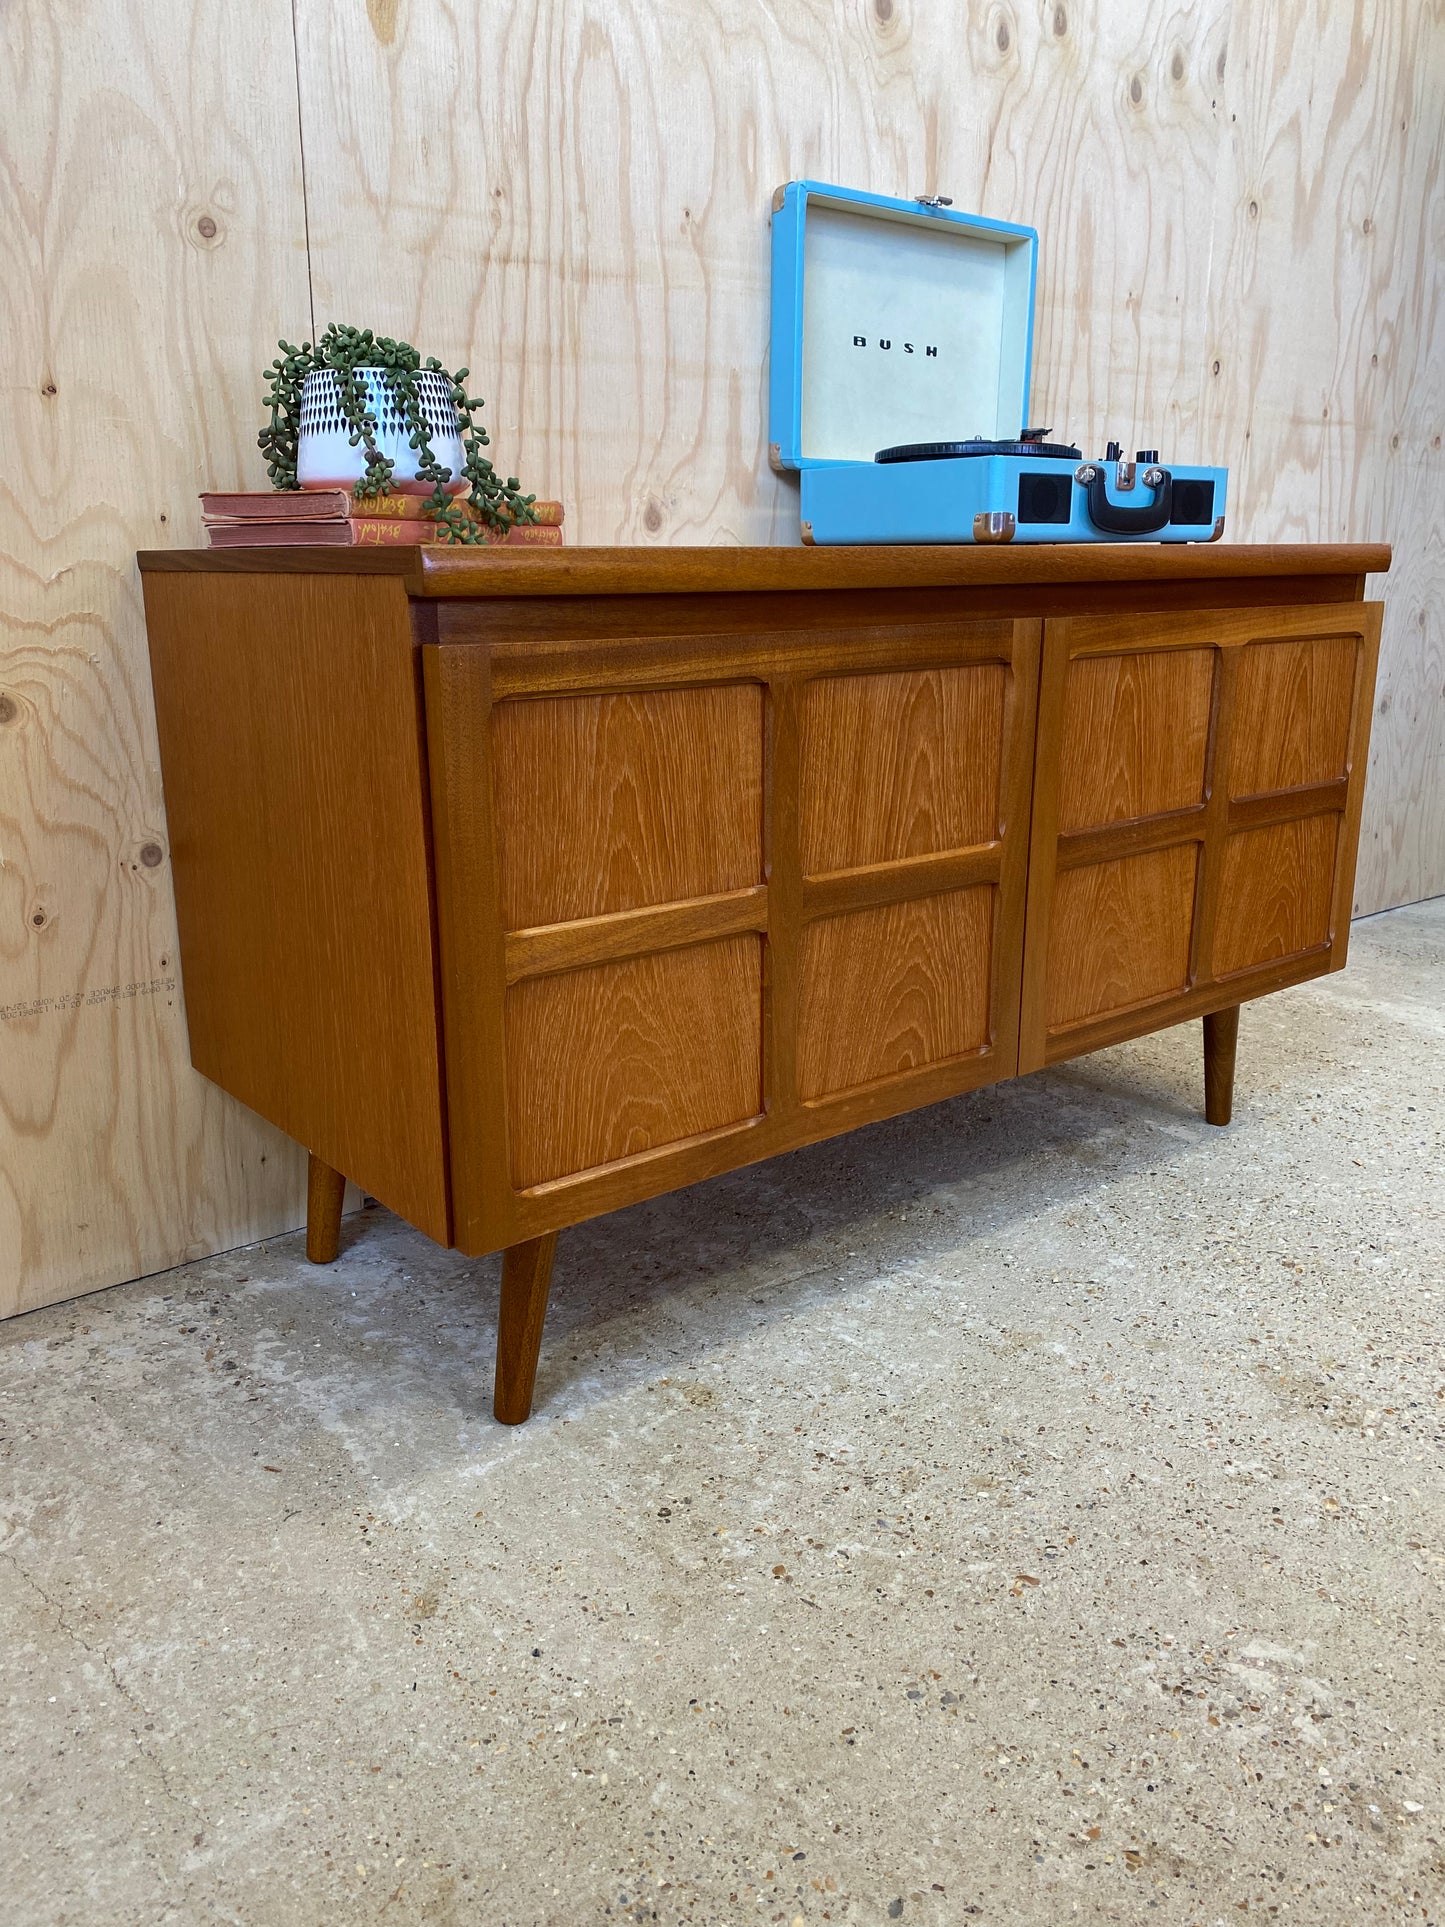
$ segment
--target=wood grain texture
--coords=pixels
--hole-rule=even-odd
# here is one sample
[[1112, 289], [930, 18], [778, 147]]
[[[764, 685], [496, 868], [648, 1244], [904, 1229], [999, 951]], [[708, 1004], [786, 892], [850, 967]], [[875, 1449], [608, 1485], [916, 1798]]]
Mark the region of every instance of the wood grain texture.
[[1231, 830], [1261, 827], [1331, 811], [1342, 813], [1347, 812], [1351, 798], [1351, 784], [1346, 776], [1334, 781], [1312, 784], [1250, 796], [1229, 802], [1223, 814]]
[[161, 793], [136, 548], [200, 538], [198, 487], [255, 485], [256, 378], [282, 315], [306, 317], [308, 300], [294, 67], [287, 0], [262, 0], [243, 16], [212, 0], [193, 0], [179, 16], [110, 0], [76, 11], [26, 1], [0, 10], [0, 324], [7, 373], [0, 391], [0, 1100], [0, 1317], [301, 1224], [305, 1198], [305, 1156], [190, 1069], [177, 960], [170, 843]]
[[[979, 212], [1042, 223], [1037, 406], [1094, 445], [1133, 422], [1195, 452], [1210, 288], [1209, 221], [1220, 147], [1232, 128], [1220, 76], [1231, 7], [1212, 0], [1186, 16], [1153, 4], [1133, 8], [789, 10], [787, 17], [731, 0], [663, 10], [632, 0], [456, 16], [408, 7], [385, 42], [362, 29], [341, 37], [319, 0], [297, 7], [317, 314], [376, 313], [378, 325], [484, 366], [489, 422], [504, 462], [564, 499], [580, 542], [798, 541], [796, 493], [768, 471], [761, 371], [767, 350], [768, 206], [773, 187], [800, 172], [898, 194], [943, 190]], [[447, 129], [446, 140], [416, 141], [418, 125]]]
[[508, 1132], [505, 936], [501, 921], [491, 753], [491, 662], [485, 649], [440, 647], [426, 633], [432, 625], [416, 624], [425, 636], [421, 646], [432, 813], [435, 892], [440, 960], [438, 987], [442, 1018], [453, 1237], [468, 1253], [495, 1249], [552, 1226], [509, 1228], [504, 1236], [491, 1236], [497, 1214], [511, 1190]]
[[763, 690], [757, 682], [704, 688], [502, 703], [493, 710], [493, 762], [503, 921], [511, 931], [745, 889], [762, 881]]
[[1204, 1015], [1203, 1021], [1203, 1045], [1206, 1121], [1218, 1128], [1231, 1123], [1236, 1065], [1239, 1018], [1239, 1005]]
[[1229, 790], [1235, 798], [1340, 779], [1346, 772], [1359, 643], [1355, 635], [1253, 642], [1244, 649], [1239, 667], [1237, 733], [1229, 771]]
[[[125, 0], [94, 0], [83, 21], [19, 0], [0, 23], [0, 308], [13, 378], [0, 403], [7, 472], [0, 486], [0, 854], [0, 1310], [41, 1302], [299, 1221], [303, 1167], [277, 1137], [190, 1076], [172, 977], [174, 933], [132, 548], [196, 539], [195, 490], [258, 485], [255, 376], [280, 332], [297, 340], [331, 317], [373, 323], [472, 367], [500, 464], [567, 502], [569, 540], [698, 546], [671, 584], [786, 589], [780, 565], [733, 544], [797, 541], [796, 493], [766, 463], [767, 204], [777, 182], [803, 172], [892, 193], [930, 191], [1042, 230], [1033, 412], [1097, 450], [1110, 435], [1232, 465], [1231, 540], [1396, 542], [1355, 906], [1363, 911], [1445, 890], [1445, 248], [1445, 10], [1437, 0], [1206, 0], [1203, 5], [758, 8], [727, 0], [676, 10], [617, 0], [465, 10], [381, 4], [339, 22], [321, 0], [265, 0], [242, 15], [196, 0], [160, 16]], [[469, 592], [497, 599], [604, 593], [616, 582], [607, 550], [577, 550], [566, 575], [528, 557], [462, 560]], [[1021, 558], [918, 553], [915, 586], [974, 567], [975, 616]], [[877, 578], [875, 561], [814, 550], [814, 585], [848, 591]], [[1058, 614], [1058, 592], [1040, 585], [1014, 614]], [[1157, 606], [1144, 575], [1126, 585], [1137, 609]], [[420, 563], [428, 594], [459, 588]], [[1122, 570], [1147, 566], [1138, 548], [1112, 552]], [[78, 456], [103, 422], [104, 457]]]
[[894, 1078], [982, 1049], [989, 1042], [994, 888], [986, 886], [854, 912], [808, 924], [801, 943], [801, 1000], [798, 1031], [798, 1086], [805, 1102]]
[[1209, 820], [1209, 804], [1153, 815], [1095, 829], [1071, 832], [1058, 838], [1056, 868], [1061, 871], [1157, 850], [1197, 837], [1202, 838]]
[[[1438, 507], [1445, 494], [1445, 459], [1434, 441], [1420, 450], [1420, 438], [1412, 435], [1413, 453], [1403, 472], [1384, 479], [1379, 521], [1399, 537], [1398, 561], [1375, 592], [1388, 595], [1388, 613], [1374, 713], [1366, 803], [1352, 911], [1358, 916], [1441, 893], [1445, 832], [1445, 540], [1445, 520]], [[1435, 421], [1445, 420], [1445, 404], [1435, 402]], [[1445, 363], [1445, 353], [1436, 347], [1436, 363]], [[1437, 298], [1438, 309], [1445, 314], [1445, 297]]]
[[434, 1237], [449, 1240], [427, 796], [419, 672], [406, 598], [396, 581], [268, 576], [229, 579], [225, 598], [211, 597], [205, 577], [172, 575], [147, 578], [147, 613], [171, 834], [192, 1062], [199, 1071]]
[[911, 899], [936, 896], [982, 884], [998, 885], [1004, 868], [1005, 854], [1001, 839], [962, 851], [879, 863], [803, 880], [800, 907], [804, 918], [823, 918]]
[[[914, 622], [906, 599], [880, 596], [863, 628], [801, 596], [764, 600], [765, 625], [751, 628], [717, 598], [617, 598], [628, 614], [665, 606], [663, 630], [638, 638], [610, 602], [587, 598], [566, 625], [551, 602], [535, 642], [444, 618], [456, 605], [413, 605], [419, 631], [467, 638], [424, 643], [445, 1016], [455, 1232], [464, 1251], [493, 1250], [720, 1171], [1012, 1074], [1017, 1056], [1018, 1002], [1040, 625], [1030, 620], [985, 625], [950, 617], [946, 591]], [[562, 690], [606, 697], [608, 676], [645, 693], [663, 686], [685, 694], [765, 682], [762, 741], [765, 885], [514, 931], [504, 930], [495, 861], [493, 758], [496, 708]], [[994, 839], [987, 844], [803, 878], [801, 864], [802, 714], [809, 680], [971, 669], [1003, 670]], [[976, 889], [995, 900], [988, 952], [960, 995], [983, 1000], [982, 1038], [961, 1055], [899, 1059], [888, 1076], [804, 1103], [799, 1091], [801, 950], [809, 923]], [[609, 1139], [600, 1090], [616, 1069], [621, 1107], [634, 1072], [643, 1095], [638, 1135]], [[563, 1064], [578, 1028], [573, 1002], [591, 1027], [593, 1072], [571, 1081]], [[722, 1023], [722, 1086], [687, 1058]], [[706, 960], [741, 953], [761, 958], [739, 998], [731, 965], [710, 972]], [[857, 966], [845, 953], [837, 981], [814, 985], [816, 995], [855, 994]], [[727, 1063], [748, 1036], [747, 1098]], [[620, 1043], [606, 1002], [627, 1006]], [[521, 1047], [513, 1018], [536, 1013]], [[947, 943], [934, 943], [929, 967], [947, 964]], [[727, 767], [709, 773], [726, 788], [735, 778]]]
[[[1035, 776], [1020, 1053], [1024, 1070], [1280, 986], [1278, 972], [1323, 942], [1311, 969], [1339, 969], [1346, 959], [1348, 897], [1361, 807], [1380, 614], [1378, 603], [1334, 610], [1254, 608], [1153, 617], [1086, 617], [1046, 623]], [[1093, 828], [1058, 831], [1070, 788], [1076, 816], [1123, 804], [1144, 812]], [[1297, 852], [1303, 818], [1335, 823], [1327, 851]], [[1174, 782], [1203, 800], [1169, 812], [1146, 813]], [[1173, 739], [1186, 725], [1191, 752], [1176, 765]], [[1293, 940], [1303, 926], [1328, 935]], [[1217, 991], [1214, 980], [1227, 972], [1230, 990]], [[1137, 950], [1126, 939], [1131, 923], [1138, 926]], [[1245, 856], [1258, 836], [1258, 863]]]
[[1059, 813], [1061, 834], [1177, 810], [1202, 803], [1214, 660], [1212, 649], [1194, 649], [1143, 655], [1089, 657], [1070, 664], [1066, 683]]
[[[867, 677], [820, 678], [807, 685], [803, 708], [802, 862], [805, 875], [813, 876], [963, 849], [995, 840], [999, 826], [1005, 668], [1001, 662]], [[1003, 649], [1011, 638], [1011, 626], [999, 625]]]
[[1231, 835], [1225, 848], [1219, 910], [1212, 950], [1213, 973], [1218, 977], [1328, 944], [1331, 934], [1331, 903], [1340, 817], [1333, 813]]
[[506, 933], [504, 946], [506, 982], [629, 958], [715, 940], [748, 931], [767, 932], [770, 920], [768, 887], [760, 885], [727, 893]]
[[[1361, 575], [1277, 575], [1206, 579], [1190, 575], [1138, 583], [1093, 583], [916, 589], [686, 595], [465, 599], [418, 603], [418, 618], [433, 623], [435, 639], [445, 643], [486, 645], [491, 658], [491, 682], [497, 701], [516, 695], [577, 694], [688, 685], [711, 675], [729, 680], [846, 675], [998, 659], [997, 623], [1107, 615], [1114, 621], [1138, 621], [1143, 614], [1174, 619], [1204, 611], [1270, 610], [1270, 622], [1317, 603], [1341, 613], [1341, 622], [1358, 623]], [[651, 556], [633, 581], [652, 576]], [[909, 551], [890, 552], [906, 566]]]
[[[1343, 968], [1347, 959], [1365, 799], [1365, 775], [1369, 766], [1378, 677], [1383, 619], [1382, 604], [1364, 604], [1347, 759], [1348, 775], [1337, 844], [1330, 918], [1331, 932], [1330, 956], [1332, 967]], [[1311, 785], [1292, 793], [1303, 799], [1313, 794]]]
[[[334, 549], [312, 555], [292, 549], [146, 551], [138, 557], [142, 571], [226, 574], [264, 572], [396, 574], [412, 594], [434, 599], [516, 600], [585, 597], [756, 595], [793, 592], [886, 590], [890, 595], [934, 588], [1068, 588], [1068, 608], [1082, 611], [1078, 591], [1096, 586], [1168, 584], [1167, 598], [1145, 607], [1182, 607], [1179, 583], [1264, 582], [1271, 577], [1297, 577], [1322, 599], [1357, 601], [1361, 575], [1391, 567], [1388, 544], [1077, 544], [1001, 546], [939, 545], [788, 548], [582, 546], [540, 551], [422, 548], [392, 552]], [[1009, 595], [1007, 614], [1043, 613]], [[1239, 606], [1256, 596], [1235, 594], [1233, 602], [1213, 596], [1208, 606]], [[1310, 594], [1290, 589], [1289, 599], [1310, 600]], [[1105, 597], [1100, 607], [1126, 606]]]
[[501, 1424], [523, 1424], [531, 1412], [533, 1391], [557, 1242], [555, 1231], [506, 1249], [503, 1258], [494, 1385], [494, 1415]]
[[1049, 930], [1047, 1028], [1055, 1031], [1111, 1011], [1132, 1009], [1187, 985], [1199, 845], [1188, 842], [1169, 848], [1059, 875]]
[[312, 1153], [308, 1157], [307, 1181], [306, 1252], [309, 1261], [319, 1264], [332, 1263], [338, 1255], [340, 1225], [346, 1186], [345, 1176]]
[[1438, 505], [1445, 494], [1445, 261], [1445, 7], [1411, 0], [1233, 0], [1222, 102], [1232, 115], [1216, 173], [1202, 428], [1209, 441], [1232, 450], [1230, 532], [1267, 540], [1389, 537], [1398, 557], [1388, 582], [1370, 586], [1387, 604], [1356, 902], [1361, 912], [1440, 893], [1445, 887], [1445, 545]]
[[[320, 0], [298, 10], [317, 313], [380, 312], [380, 323], [480, 366], [501, 458], [568, 505], [569, 528], [582, 543], [796, 542], [796, 492], [766, 465], [767, 202], [775, 185], [801, 173], [894, 194], [942, 190], [970, 209], [1039, 226], [1041, 243], [1033, 411], [1097, 452], [1111, 436], [1233, 466], [1229, 535], [1250, 540], [1393, 537], [1402, 548], [1388, 630], [1361, 900], [1372, 908], [1445, 888], [1445, 604], [1438, 502], [1445, 489], [1445, 274], [1439, 240], [1445, 197], [1445, 14], [1438, 0], [1209, 0], [1188, 10], [1166, 5], [757, 10], [737, 0], [664, 11], [635, 0], [468, 15], [405, 8], [392, 35], [337, 34]], [[422, 120], [450, 138], [417, 142]]]
[[756, 936], [742, 937], [516, 984], [506, 994], [507, 1080], [512, 1182], [524, 1189], [748, 1119], [761, 1110], [762, 945]]

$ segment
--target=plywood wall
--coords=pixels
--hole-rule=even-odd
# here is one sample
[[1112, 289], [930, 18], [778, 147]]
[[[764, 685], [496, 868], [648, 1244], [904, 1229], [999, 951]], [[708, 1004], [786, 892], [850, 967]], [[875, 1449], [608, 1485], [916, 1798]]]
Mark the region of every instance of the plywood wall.
[[196, 537], [196, 491], [206, 478], [254, 476], [254, 376], [281, 314], [307, 316], [308, 284], [289, 0], [258, 0], [245, 10], [206, 0], [173, 11], [136, 0], [73, 1], [0, 10], [0, 623], [0, 1313], [31, 1307], [257, 1236], [297, 1217], [304, 1180], [292, 1147], [190, 1070], [176, 963], [175, 926], [135, 549]]
[[654, 543], [796, 541], [796, 496], [766, 465], [767, 207], [778, 182], [804, 174], [895, 193], [946, 191], [962, 206], [1037, 224], [1043, 240], [1034, 417], [1097, 448], [1110, 435], [1233, 466], [1233, 538], [1387, 538], [1396, 544], [1358, 898], [1364, 910], [1445, 890], [1445, 0], [995, 0], [946, 6], [926, 0], [563, 0], [484, 8], [440, 0], [189, 0], [165, 10], [133, 0], [19, 0], [0, 15], [0, 301], [6, 356], [0, 424], [0, 1314], [89, 1289], [297, 1223], [302, 1175], [292, 1147], [188, 1070], [134, 549], [197, 539], [200, 486], [259, 485], [257, 375], [274, 341], [337, 317], [400, 332], [474, 370], [501, 463], [566, 504], [573, 541]]

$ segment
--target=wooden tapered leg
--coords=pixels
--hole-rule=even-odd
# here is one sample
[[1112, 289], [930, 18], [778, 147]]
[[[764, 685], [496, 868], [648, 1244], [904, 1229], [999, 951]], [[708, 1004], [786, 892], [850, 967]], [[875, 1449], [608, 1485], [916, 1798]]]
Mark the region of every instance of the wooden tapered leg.
[[338, 1254], [340, 1221], [346, 1181], [345, 1177], [311, 1153], [308, 1165], [308, 1180], [306, 1254], [311, 1262], [320, 1264], [333, 1262]]
[[557, 1239], [556, 1232], [507, 1248], [503, 1253], [501, 1296], [495, 1372], [494, 1415], [502, 1424], [519, 1425], [529, 1418]]
[[1203, 1020], [1206, 1119], [1211, 1125], [1224, 1126], [1231, 1122], [1238, 1031], [1239, 1007], [1235, 1006], [1206, 1016]]

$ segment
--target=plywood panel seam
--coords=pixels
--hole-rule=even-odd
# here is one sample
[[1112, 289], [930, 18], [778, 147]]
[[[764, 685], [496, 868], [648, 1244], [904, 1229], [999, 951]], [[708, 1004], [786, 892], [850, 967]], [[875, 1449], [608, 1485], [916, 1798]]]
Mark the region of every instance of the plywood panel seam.
[[310, 225], [310, 194], [307, 170], [306, 141], [301, 64], [300, 34], [297, 13], [298, 0], [289, 0], [291, 51], [294, 80], [298, 154], [300, 170], [302, 222], [309, 324], [309, 340], [314, 343], [317, 339], [315, 292]]

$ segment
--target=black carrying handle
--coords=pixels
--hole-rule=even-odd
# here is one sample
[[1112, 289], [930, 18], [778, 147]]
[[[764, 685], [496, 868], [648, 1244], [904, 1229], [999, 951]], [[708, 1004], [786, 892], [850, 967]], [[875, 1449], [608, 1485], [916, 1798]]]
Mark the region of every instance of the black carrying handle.
[[1172, 476], [1168, 470], [1159, 470], [1162, 477], [1151, 505], [1136, 508], [1117, 506], [1108, 499], [1103, 468], [1096, 465], [1086, 487], [1086, 498], [1090, 519], [1101, 532], [1120, 535], [1144, 535], [1157, 532], [1168, 524], [1172, 511]]

